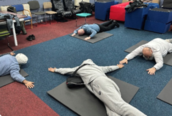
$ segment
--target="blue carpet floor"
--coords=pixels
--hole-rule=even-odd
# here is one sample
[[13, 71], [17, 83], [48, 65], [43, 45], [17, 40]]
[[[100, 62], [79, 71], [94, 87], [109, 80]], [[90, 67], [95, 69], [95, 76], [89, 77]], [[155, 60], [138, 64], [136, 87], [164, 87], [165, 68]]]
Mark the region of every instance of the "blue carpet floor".
[[[118, 64], [127, 54], [124, 50], [141, 41], [141, 40], [145, 40], [149, 41], [155, 38], [162, 38], [164, 39], [172, 37], [172, 33], [160, 34], [146, 31], [142, 31], [125, 28], [123, 24], [121, 23], [119, 28], [114, 29], [107, 32], [114, 34], [114, 35], [99, 42], [92, 44], [72, 37], [68, 35], [58, 38], [36, 45], [29, 47], [16, 51], [16, 53], [23, 53], [27, 55], [29, 59], [28, 64], [22, 67], [29, 75], [28, 80], [35, 82], [35, 87], [31, 91], [35, 94], [61, 116], [77, 116], [77, 115], [48, 95], [46, 92], [54, 88], [65, 81], [66, 77], [62, 75], [48, 72], [48, 67], [54, 67], [59, 68], [68, 67], [72, 67], [80, 65], [83, 61], [89, 58], [93, 60], [97, 65], [102, 65], [102, 66]], [[134, 85], [140, 87], [139, 91], [130, 103], [132, 105], [140, 110], [149, 116], [172, 116], [172, 106], [156, 98], [161, 91], [172, 77], [172, 67], [167, 65], [166, 65], [160, 70], [156, 72], [156, 75], [151, 76], [147, 74], [146, 69], [150, 68], [154, 65], [154, 61], [145, 61], [142, 57], [138, 57], [129, 62], [124, 68], [108, 74], [119, 79]]]

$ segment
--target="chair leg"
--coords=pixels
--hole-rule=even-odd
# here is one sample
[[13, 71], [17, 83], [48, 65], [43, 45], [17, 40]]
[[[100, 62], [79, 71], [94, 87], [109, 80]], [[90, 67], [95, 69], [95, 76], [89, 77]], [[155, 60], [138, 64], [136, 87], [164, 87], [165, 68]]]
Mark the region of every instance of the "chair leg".
[[54, 21], [54, 13], [51, 18], [52, 18], [52, 21]]
[[47, 24], [47, 20], [48, 21], [46, 16], [47, 14], [44, 15], [45, 17], [44, 16], [45, 24]]
[[76, 28], [77, 26], [77, 16], [76, 18]]
[[37, 21], [36, 24], [37, 22], [36, 27], [38, 24], [38, 15], [37, 17]]
[[32, 18], [30, 21], [31, 25], [31, 29], [33, 29]]
[[14, 51], [12, 48], [9, 43], [8, 38], [6, 38], [8, 47], [12, 50], [10, 51]]
[[86, 16], [85, 18], [85, 25], [86, 23]]
[[[43, 20], [44, 24], [47, 24], [46, 14], [44, 15], [43, 16]], [[42, 15], [41, 14], [41, 16], [42, 16]]]
[[42, 20], [45, 20], [45, 24], [47, 24], [46, 19], [46, 14], [44, 14], [44, 19]]
[[49, 13], [49, 19], [51, 25], [51, 18]]
[[10, 51], [14, 51], [11, 47], [9, 43], [8, 42], [8, 47], [12, 50]]

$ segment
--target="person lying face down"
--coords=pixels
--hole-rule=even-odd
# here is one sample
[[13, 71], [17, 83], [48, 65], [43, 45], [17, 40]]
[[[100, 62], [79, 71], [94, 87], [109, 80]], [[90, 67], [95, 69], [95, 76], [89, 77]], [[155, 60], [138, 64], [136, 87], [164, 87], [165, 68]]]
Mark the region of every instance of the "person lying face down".
[[143, 55], [143, 56], [146, 60], [150, 60], [155, 59], [156, 63], [152, 68], [147, 69], [148, 73], [148, 74], [152, 75], [155, 74], [156, 70], [158, 70], [163, 67], [163, 57], [164, 57], [168, 54], [166, 53], [171, 53], [172, 51], [172, 43], [171, 45], [172, 39], [168, 39], [164, 40], [160, 38], [156, 38], [146, 44], [142, 45], [141, 46], [137, 48], [129, 54], [122, 60], [121, 59], [120, 64], [128, 63], [128, 60], [130, 60], [139, 55]]
[[72, 35], [73, 36], [77, 35], [75, 34], [81, 35], [79, 36], [86, 34], [90, 36], [88, 37], [86, 37], [85, 40], [88, 40], [95, 36], [98, 32], [100, 32], [107, 31], [112, 29], [116, 26], [119, 27], [119, 24], [115, 21], [112, 20], [108, 21], [102, 24], [86, 24], [82, 26], [75, 30], [74, 31]]
[[34, 82], [27, 81], [19, 72], [20, 71], [20, 67], [19, 64], [26, 64], [28, 60], [27, 56], [23, 55], [25, 54], [20, 53], [15, 56], [14, 57], [15, 53], [11, 52], [10, 54], [4, 55], [0, 57], [0, 76], [4, 76], [10, 74], [13, 80], [14, 79], [16, 81], [23, 83], [24, 83], [27, 88], [33, 88], [34, 86], [33, 84]]
[[[124, 101], [121, 96], [121, 93], [119, 88], [115, 82], [107, 77], [105, 74], [106, 73], [116, 70], [120, 68], [124, 68], [122, 64], [109, 66], [98, 66], [90, 59], [86, 60], [80, 65], [86, 64], [88, 64], [80, 68], [77, 72], [77, 73], [82, 79], [85, 85], [90, 92], [91, 92], [104, 103], [108, 116], [147, 116], [140, 111]], [[62, 74], [73, 74], [73, 73], [78, 67], [79, 66], [72, 68], [58, 68], [60, 69], [54, 68], [48, 68], [48, 71], [52, 72], [56, 72]]]

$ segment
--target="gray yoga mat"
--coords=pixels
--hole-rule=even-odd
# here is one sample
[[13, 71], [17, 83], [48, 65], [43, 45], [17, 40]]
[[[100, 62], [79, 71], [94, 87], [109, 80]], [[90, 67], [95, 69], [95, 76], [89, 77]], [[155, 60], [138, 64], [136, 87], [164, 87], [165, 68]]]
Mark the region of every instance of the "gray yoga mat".
[[[70, 89], [66, 86], [66, 82], [65, 82], [60, 85], [49, 91], [47, 93], [54, 98], [76, 113], [81, 116], [107, 116], [105, 108], [102, 102], [97, 98], [85, 87], [74, 89]], [[125, 101], [129, 103], [135, 95], [139, 89], [139, 88], [135, 86], [125, 82], [113, 77], [109, 76], [112, 80], [116, 82], [116, 83], [119, 87], [122, 95], [122, 97]]]
[[[12, 76], [9, 75], [5, 75], [7, 76], [1, 76], [0, 79], [0, 87], [2, 87], [15, 81], [10, 77]], [[25, 77], [29, 75], [25, 72], [25, 71], [21, 69], [20, 72], [21, 75]]]
[[144, 44], [148, 43], [148, 41], [143, 40], [138, 43], [127, 49], [124, 51], [130, 53], [131, 52], [137, 48], [138, 47]]
[[172, 105], [172, 78], [160, 93], [157, 97], [159, 99], [167, 103]]
[[[138, 43], [135, 45], [134, 45], [131, 47], [125, 50], [125, 52], [131, 53], [129, 52], [131, 52], [138, 47], [144, 44], [148, 43], [148, 41], [142, 40], [142, 41]], [[166, 64], [172, 66], [172, 53], [168, 54], [163, 58], [164, 62], [164, 64]]]
[[4, 55], [10, 54], [10, 52], [6, 52], [8, 53], [0, 54], [0, 57]]
[[80, 36], [77, 34], [73, 37], [86, 41], [91, 43], [95, 43], [108, 37], [112, 36], [113, 34], [108, 33], [104, 32], [100, 32], [102, 33], [98, 33], [93, 37], [89, 40], [84, 40], [87, 36], [88, 38], [88, 35], [84, 35]]

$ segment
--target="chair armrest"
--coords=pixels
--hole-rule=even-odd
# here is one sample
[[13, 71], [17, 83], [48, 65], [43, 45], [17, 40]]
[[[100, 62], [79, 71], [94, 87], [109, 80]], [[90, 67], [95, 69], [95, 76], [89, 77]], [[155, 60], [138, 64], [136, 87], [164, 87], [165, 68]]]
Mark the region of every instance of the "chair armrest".
[[0, 21], [0, 25], [6, 25], [6, 21]]
[[6, 24], [8, 17], [0, 17], [0, 25], [6, 25]]
[[1, 21], [5, 21], [9, 18], [11, 17], [5, 16], [0, 16], [0, 19]]
[[74, 4], [75, 9], [76, 8], [81, 6], [76, 6]]
[[0, 20], [0, 28], [1, 30], [3, 26], [4, 27], [5, 25], [6, 28], [5, 29], [9, 31], [7, 24], [7, 19], [5, 17], [3, 21], [3, 19]]

